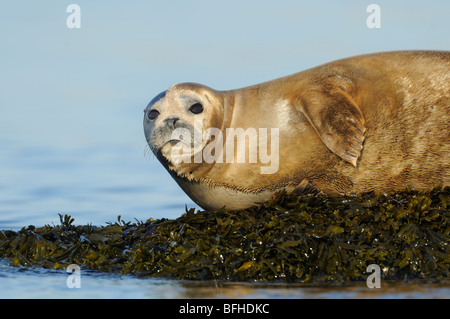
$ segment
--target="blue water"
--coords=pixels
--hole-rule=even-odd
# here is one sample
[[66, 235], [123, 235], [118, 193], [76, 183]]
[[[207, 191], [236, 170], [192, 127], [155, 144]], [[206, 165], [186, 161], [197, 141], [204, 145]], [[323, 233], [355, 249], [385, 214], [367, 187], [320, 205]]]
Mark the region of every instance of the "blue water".
[[202, 282], [183, 281], [151, 278], [142, 279], [127, 275], [107, 274], [94, 271], [82, 271], [80, 275], [79, 288], [68, 288], [67, 281], [70, 275], [63, 270], [47, 270], [39, 268], [33, 269], [20, 267], [16, 268], [9, 266], [6, 261], [0, 259], [0, 298], [65, 298], [69, 299], [80, 298], [118, 298], [122, 299], [129, 298], [139, 299], [147, 298], [222, 298], [266, 299], [319, 298], [348, 299], [353, 298], [450, 298], [450, 289], [448, 283], [444, 284], [389, 282], [381, 282], [381, 288], [368, 289], [364, 281], [340, 286], [326, 285], [318, 286], [294, 284], [280, 284], [229, 282], [218, 282], [214, 281]]
[[[142, 129], [143, 109], [156, 94], [179, 82], [200, 82], [217, 89], [233, 89], [273, 79], [344, 57], [378, 51], [409, 49], [450, 49], [449, 1], [410, 1], [407, 6], [389, 1], [378, 1], [382, 11], [382, 28], [376, 30], [368, 29], [365, 22], [368, 15], [362, 1], [322, 1], [318, 2], [289, 0], [268, 2], [254, 1], [132, 1], [75, 1], [81, 8], [81, 29], [67, 29], [66, 3], [56, 0], [30, 2], [18, 0], [2, 3], [0, 18], [0, 229], [16, 229], [29, 225], [59, 224], [58, 213], [71, 214], [77, 224], [103, 225], [120, 215], [127, 221], [179, 217], [187, 207], [196, 207], [147, 150]], [[237, 297], [249, 298], [260, 297], [288, 298], [331, 297], [335, 298], [383, 296], [388, 297], [450, 297], [448, 286], [428, 286], [396, 284], [372, 292], [361, 282], [347, 287], [313, 287], [232, 283], [195, 283], [86, 272], [82, 276], [82, 289], [68, 289], [65, 284], [67, 274], [62, 271], [15, 268], [3, 259], [0, 263], [0, 297], [78, 298]]]
[[[2, 147], [0, 161], [0, 171], [2, 178], [0, 185], [0, 228], [4, 229], [9, 227], [32, 225], [41, 226], [45, 224], [59, 223], [58, 213], [69, 214], [80, 224], [90, 223], [98, 225], [115, 220], [119, 214], [125, 220], [146, 220], [150, 218], [175, 218], [184, 212], [184, 204], [196, 207], [185, 195], [162, 168], [152, 154], [144, 155], [145, 144], [135, 143], [137, 145], [107, 146], [101, 145], [62, 150], [51, 146], [38, 147], [33, 145], [9, 145], [0, 141]], [[140, 118], [137, 118], [136, 126], [140, 126]], [[136, 136], [136, 140], [142, 140], [142, 136]]]

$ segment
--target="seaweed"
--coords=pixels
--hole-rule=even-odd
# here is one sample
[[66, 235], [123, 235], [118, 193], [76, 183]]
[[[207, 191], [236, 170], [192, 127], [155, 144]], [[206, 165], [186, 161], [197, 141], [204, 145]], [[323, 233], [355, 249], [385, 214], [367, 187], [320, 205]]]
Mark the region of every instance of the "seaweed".
[[74, 225], [74, 219], [68, 215], [60, 216], [60, 225], [37, 227], [33, 226], [23, 227], [19, 232], [0, 230], [0, 258], [10, 259], [12, 266], [41, 267], [58, 269], [65, 268], [70, 264], [78, 264], [85, 268], [107, 272], [119, 272], [123, 274], [193, 280], [265, 281], [270, 282], [343, 282], [367, 279], [366, 267], [371, 264], [378, 264], [382, 270], [382, 279], [426, 279], [438, 281], [448, 277], [450, 260], [449, 247], [450, 229], [448, 204], [450, 200], [450, 187], [438, 187], [429, 192], [418, 192], [411, 189], [393, 194], [364, 194], [360, 196], [333, 197], [279, 193], [271, 200], [257, 207], [235, 212], [224, 209], [216, 211], [203, 211], [186, 208], [184, 214], [175, 220], [164, 219], [130, 222], [124, 222], [119, 215], [116, 221], [100, 227], [89, 225]]

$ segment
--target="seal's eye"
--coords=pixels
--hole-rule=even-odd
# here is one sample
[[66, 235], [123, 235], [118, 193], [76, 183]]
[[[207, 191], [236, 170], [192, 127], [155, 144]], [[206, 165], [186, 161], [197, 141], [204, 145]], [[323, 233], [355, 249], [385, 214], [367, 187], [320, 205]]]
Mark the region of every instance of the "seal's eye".
[[189, 109], [189, 111], [195, 114], [198, 114], [203, 112], [203, 108], [202, 104], [198, 103], [196, 103], [192, 105]]
[[156, 119], [160, 113], [157, 110], [153, 109], [154, 110], [150, 110], [147, 114], [147, 117], [149, 121]]

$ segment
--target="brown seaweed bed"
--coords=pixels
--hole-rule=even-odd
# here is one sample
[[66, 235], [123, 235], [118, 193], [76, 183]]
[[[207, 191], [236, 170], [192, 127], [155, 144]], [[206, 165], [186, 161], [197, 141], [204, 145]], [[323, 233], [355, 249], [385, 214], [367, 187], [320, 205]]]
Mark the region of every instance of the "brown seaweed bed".
[[20, 231], [0, 230], [0, 258], [10, 259], [12, 266], [40, 267], [58, 269], [64, 268], [71, 264], [77, 264], [89, 269], [135, 275], [193, 280], [260, 281], [277, 282], [342, 282], [367, 279], [366, 267], [371, 264], [378, 264], [382, 270], [381, 278], [391, 280], [423, 279], [438, 281], [448, 278], [450, 261], [449, 246], [450, 230], [449, 217], [450, 186], [422, 193], [410, 189], [391, 195], [366, 194], [359, 197], [342, 197], [336, 198], [311, 195], [299, 196], [280, 193], [272, 200], [260, 206], [237, 212], [231, 212], [224, 209], [217, 211], [197, 211], [190, 209], [175, 220], [164, 219], [130, 222], [123, 221], [119, 215], [116, 221], [100, 227], [89, 225], [74, 225], [74, 219], [67, 215], [61, 216], [61, 225], [37, 227], [33, 226], [23, 227]]

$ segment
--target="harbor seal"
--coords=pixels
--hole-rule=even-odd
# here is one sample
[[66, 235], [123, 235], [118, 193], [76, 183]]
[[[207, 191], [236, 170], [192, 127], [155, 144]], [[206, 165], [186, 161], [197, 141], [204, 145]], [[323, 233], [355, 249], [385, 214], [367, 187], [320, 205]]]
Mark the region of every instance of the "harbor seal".
[[[278, 191], [323, 193], [331, 196], [357, 194], [369, 192], [395, 192], [411, 186], [418, 190], [429, 190], [438, 184], [443, 186], [450, 185], [450, 129], [450, 51], [397, 51], [363, 55], [335, 61], [298, 73], [252, 86], [228, 91], [218, 91], [196, 83], [183, 83], [175, 85], [155, 97], [144, 110], [144, 130], [147, 142], [152, 151], [187, 195], [202, 208], [212, 210], [224, 207], [231, 210], [243, 209], [267, 201]], [[235, 151], [245, 145], [245, 153]]]

